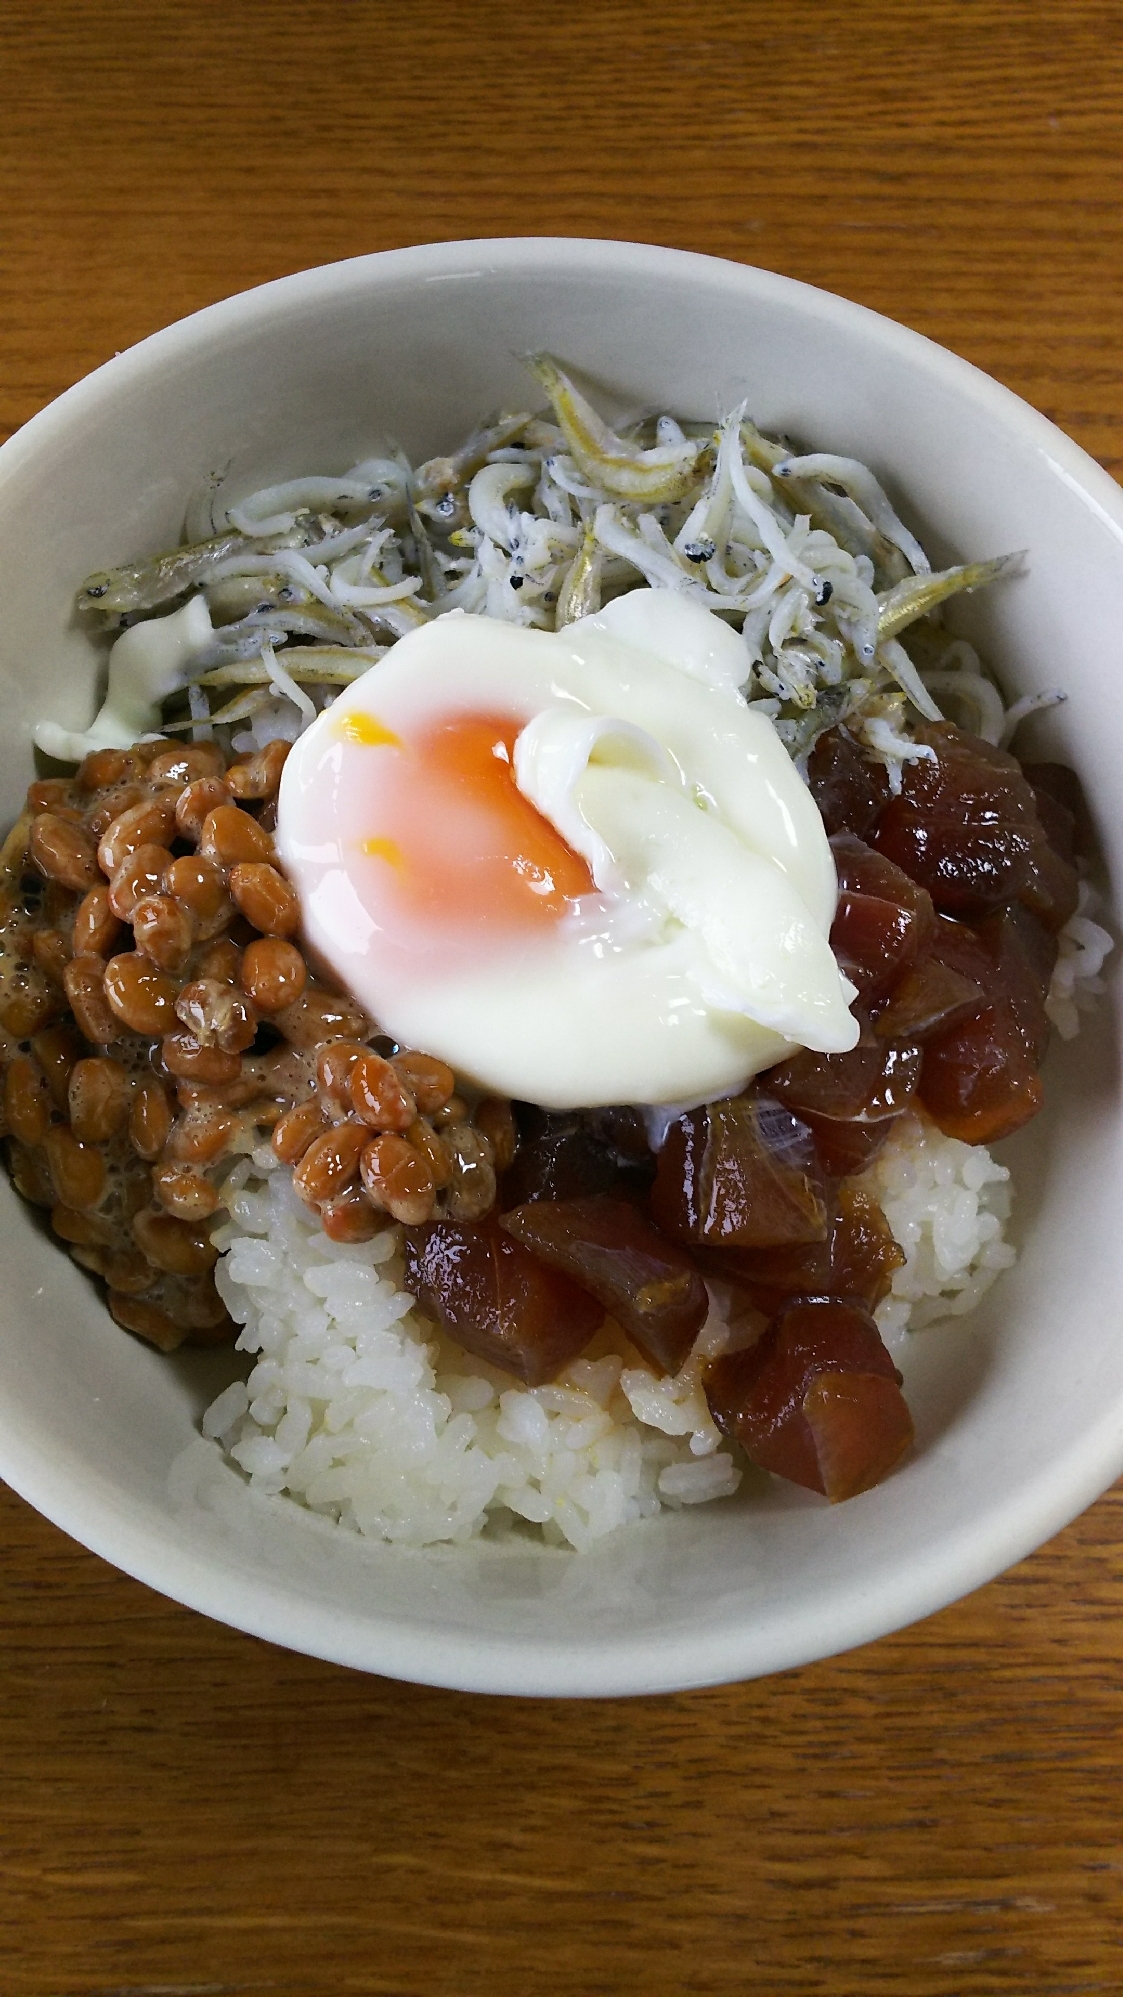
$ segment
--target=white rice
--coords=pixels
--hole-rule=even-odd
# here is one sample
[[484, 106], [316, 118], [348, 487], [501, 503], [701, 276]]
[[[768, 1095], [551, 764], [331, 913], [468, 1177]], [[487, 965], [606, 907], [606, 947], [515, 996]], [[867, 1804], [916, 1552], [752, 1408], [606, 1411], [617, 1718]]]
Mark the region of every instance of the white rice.
[[621, 1336], [604, 1333], [550, 1385], [529, 1390], [512, 1385], [511, 1377], [467, 1356], [417, 1315], [401, 1281], [398, 1229], [359, 1247], [331, 1243], [292, 1188], [291, 1175], [264, 1147], [236, 1166], [226, 1183], [229, 1217], [212, 1236], [224, 1253], [216, 1273], [219, 1290], [242, 1330], [239, 1348], [260, 1355], [247, 1383], [231, 1384], [209, 1409], [202, 1425], [261, 1493], [287, 1495], [354, 1530], [407, 1544], [459, 1541], [525, 1520], [549, 1540], [581, 1549], [628, 1521], [735, 1492], [742, 1475], [712, 1422], [699, 1379], [701, 1365], [725, 1345], [727, 1328], [714, 1313], [677, 1378], [658, 1378]]
[[892, 1233], [907, 1258], [903, 1267], [894, 1272], [890, 1294], [874, 1313], [883, 1337], [890, 1346], [898, 1345], [903, 1334], [972, 1310], [1002, 1271], [1016, 1261], [1016, 1252], [1003, 1236], [1011, 1205], [1010, 1173], [983, 1147], [944, 1136], [926, 1116], [910, 1111], [898, 1120], [884, 1149], [858, 1183], [880, 1203]]
[[[711, 1420], [700, 1382], [701, 1366], [725, 1346], [728, 1328], [715, 1307], [686, 1367], [674, 1380], [657, 1376], [612, 1324], [552, 1384], [534, 1389], [515, 1387], [509, 1376], [466, 1355], [420, 1317], [402, 1283], [398, 1229], [358, 1247], [331, 1243], [294, 1191], [289, 1173], [265, 1146], [237, 1164], [225, 1184], [229, 1216], [212, 1235], [223, 1254], [216, 1275], [221, 1294], [242, 1329], [238, 1347], [259, 1356], [248, 1381], [231, 1384], [207, 1412], [202, 1426], [262, 1494], [287, 1496], [361, 1533], [414, 1545], [464, 1540], [523, 1521], [549, 1541], [582, 1549], [631, 1520], [731, 1495], [742, 1472]], [[926, 1119], [905, 1116], [863, 1182], [881, 1203], [907, 1258], [877, 1316], [884, 1337], [897, 1344], [905, 1330], [970, 1310], [1015, 1254], [1002, 1235], [1009, 1208], [1008, 1174], [985, 1150], [945, 1138]]]

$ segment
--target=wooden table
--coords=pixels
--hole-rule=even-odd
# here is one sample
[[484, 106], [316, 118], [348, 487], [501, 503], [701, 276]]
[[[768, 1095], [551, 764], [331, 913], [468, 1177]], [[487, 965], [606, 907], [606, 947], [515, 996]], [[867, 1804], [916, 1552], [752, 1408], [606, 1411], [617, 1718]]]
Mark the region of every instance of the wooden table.
[[[599, 1993], [1087, 1993], [1123, 1987], [1120, 1748], [1123, 1743], [1123, 1494], [1117, 1489], [1037, 1556], [968, 1601], [864, 1652], [752, 1685], [621, 1704], [488, 1702], [369, 1679], [281, 1652], [200, 1619], [119, 1576], [4, 1494], [0, 1680], [0, 1997], [232, 1993], [392, 1993], [392, 1997], [599, 1997]], [[5, 434], [111, 352], [217, 297], [319, 260], [452, 235], [556, 232], [653, 239], [765, 265], [860, 299], [965, 354], [1042, 408], [1113, 470], [1123, 461], [1120, 182], [1123, 10], [1115, 0], [714, 0], [694, 11], [668, 0], [586, 0], [586, 8], [360, 0], [10, 0], [0, 28], [0, 428]]]

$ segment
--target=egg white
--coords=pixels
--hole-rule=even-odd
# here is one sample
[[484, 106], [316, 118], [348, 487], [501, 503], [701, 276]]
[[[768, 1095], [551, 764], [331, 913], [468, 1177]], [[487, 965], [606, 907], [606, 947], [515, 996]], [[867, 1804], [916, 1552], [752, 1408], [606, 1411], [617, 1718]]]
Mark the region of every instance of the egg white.
[[[737, 635], [709, 613], [667, 592], [636, 591], [554, 635], [455, 612], [409, 634], [341, 696], [297, 742], [286, 764], [278, 813], [278, 850], [300, 893], [306, 944], [395, 1040], [440, 1056], [481, 1088], [556, 1108], [698, 1101], [729, 1092], [800, 1044], [841, 1052], [858, 1036], [827, 940], [837, 893], [832, 856], [818, 811], [768, 720], [752, 713], [735, 690], [746, 659]], [[569, 918], [516, 937], [490, 924], [486, 909], [438, 929], [402, 917], [378, 888], [378, 870], [360, 856], [395, 748], [359, 746], [344, 739], [348, 717], [374, 717], [384, 733], [405, 739], [431, 724], [476, 713], [499, 713], [536, 726], [515, 745], [519, 787], [592, 867], [598, 890]]]

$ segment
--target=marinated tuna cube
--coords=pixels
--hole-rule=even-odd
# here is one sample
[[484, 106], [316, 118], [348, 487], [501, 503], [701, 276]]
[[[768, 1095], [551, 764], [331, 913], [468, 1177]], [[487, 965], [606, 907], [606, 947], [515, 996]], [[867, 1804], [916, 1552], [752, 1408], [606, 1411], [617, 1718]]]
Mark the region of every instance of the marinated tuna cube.
[[824, 1239], [827, 1231], [826, 1186], [809, 1130], [789, 1110], [769, 1097], [746, 1094], [692, 1110], [672, 1124], [659, 1155], [650, 1209], [661, 1231], [687, 1243], [755, 1247]]
[[947, 721], [922, 723], [916, 730], [916, 741], [933, 752], [932, 757], [909, 759], [903, 774], [902, 795], [912, 808], [929, 811], [936, 816], [958, 815], [974, 825], [1036, 818], [1032, 790], [1015, 755]]
[[642, 1111], [632, 1106], [606, 1106], [583, 1112], [585, 1123], [597, 1143], [604, 1147], [622, 1168], [631, 1170], [640, 1169], [653, 1175], [654, 1164]]
[[978, 1009], [984, 995], [980, 986], [932, 954], [904, 975], [894, 990], [888, 1003], [874, 1021], [874, 1032], [879, 1037], [907, 1040], [919, 1044], [966, 1018]]
[[925, 1047], [920, 1094], [925, 1107], [944, 1134], [975, 1144], [989, 1144], [1013, 1133], [1036, 1115], [1043, 1103], [1043, 1089], [1036, 1063], [1009, 1005], [991, 1005]]
[[1049, 1036], [1049, 1025], [1044, 1003], [1058, 954], [1057, 940], [1048, 928], [1023, 905], [1015, 904], [971, 925], [992, 963], [987, 995], [1002, 997], [1012, 1008], [1028, 1047], [1039, 1062], [1044, 1058]]
[[871, 842], [927, 890], [941, 913], [963, 916], [978, 914], [1016, 898], [1030, 882], [1035, 844], [1045, 844], [1035, 807], [1034, 794], [1014, 757], [948, 723], [928, 723], [916, 731], [921, 744], [934, 751], [934, 758], [909, 761], [900, 793], [881, 813]]
[[421, 1307], [464, 1350], [516, 1376], [529, 1387], [544, 1384], [580, 1353], [604, 1320], [604, 1309], [591, 1295], [501, 1231], [493, 1216], [479, 1225], [441, 1220], [405, 1230], [405, 1282]]
[[568, 1200], [612, 1191], [645, 1190], [653, 1175], [654, 1163], [647, 1150], [642, 1121], [634, 1112], [552, 1113], [521, 1103], [517, 1108], [519, 1139], [514, 1158], [505, 1175], [499, 1192], [502, 1211], [536, 1200]]
[[960, 817], [943, 817], [914, 810], [903, 797], [894, 800], [881, 817], [876, 835], [881, 848], [926, 885], [938, 910], [949, 915], [966, 916], [984, 912], [1018, 895], [1029, 881], [1032, 832], [1025, 824], [1010, 820], [979, 825]]
[[1053, 931], [1060, 929], [1077, 906], [1078, 882], [1072, 861], [1074, 816], [1053, 794], [1055, 766], [1039, 766], [1046, 779], [1035, 787], [1012, 755], [945, 723], [922, 726], [917, 737], [935, 756], [909, 763], [900, 795], [885, 808], [871, 837], [877, 848], [929, 890], [938, 909], [949, 915], [971, 917], [1019, 899]]
[[884, 993], [921, 954], [934, 926], [935, 916], [930, 896], [881, 853], [846, 833], [830, 841], [840, 890], [829, 942], [843, 972], [865, 1001]]
[[1013, 1133], [1036, 1114], [1044, 1098], [1038, 1068], [1048, 1043], [1049, 1025], [1043, 1001], [1057, 947], [1048, 931], [1026, 909], [1013, 905], [969, 926], [949, 922], [940, 926], [937, 948], [960, 971], [970, 970], [990, 1001], [926, 1041], [920, 1087], [921, 1100], [945, 1134], [970, 1142], [988, 1144]]
[[827, 1055], [804, 1049], [768, 1072], [768, 1087], [796, 1116], [811, 1115], [843, 1121], [875, 1122], [898, 1115], [910, 1102], [920, 1081], [921, 1055], [918, 1045], [879, 1037], [868, 1017], [862, 1020], [862, 1031], [857, 1046], [843, 1054]]
[[881, 1207], [872, 1197], [856, 1187], [840, 1186], [826, 1239], [822, 1242], [758, 1250], [736, 1249], [701, 1251], [706, 1269], [731, 1281], [755, 1308], [771, 1318], [796, 1297], [825, 1296], [850, 1299], [872, 1311], [888, 1295], [894, 1270], [904, 1265], [905, 1256], [892, 1235]]
[[829, 834], [852, 833], [863, 839], [872, 827], [889, 796], [888, 778], [883, 767], [868, 761], [845, 729], [840, 727], [827, 731], [819, 737], [808, 759], [808, 781], [811, 792]]
[[1042, 833], [1031, 851], [1026, 880], [1017, 899], [1052, 932], [1058, 932], [1076, 911], [1079, 897], [1079, 879], [1074, 866], [1058, 852]]
[[849, 834], [833, 836], [830, 842], [840, 893], [851, 892], [878, 897], [900, 906], [915, 918], [917, 941], [923, 942], [933, 927], [934, 913], [930, 895], [875, 846]]
[[659, 1233], [631, 1202], [604, 1195], [564, 1202], [539, 1200], [503, 1215], [500, 1226], [540, 1260], [570, 1277], [604, 1306], [653, 1365], [669, 1375], [680, 1371], [708, 1314], [708, 1296], [704, 1281], [686, 1251]]
[[901, 1380], [868, 1312], [854, 1304], [826, 1298], [794, 1303], [774, 1318], [755, 1346], [718, 1358], [707, 1375], [706, 1394], [717, 1427], [740, 1443], [759, 1467], [840, 1502], [874, 1486], [891, 1471], [913, 1441], [913, 1423], [899, 1386]]
[[1039, 818], [1050, 844], [1063, 859], [1073, 861], [1077, 854], [1087, 855], [1093, 847], [1089, 811], [1077, 773], [1066, 764], [1043, 762], [1022, 763], [1023, 773], [1033, 789]]
[[881, 898], [842, 891], [830, 932], [830, 943], [841, 972], [856, 988], [861, 998], [868, 999], [886, 990], [917, 956], [917, 946], [912, 919], [906, 910]]
[[897, 1119], [887, 1117], [871, 1123], [822, 1117], [806, 1110], [801, 1113], [801, 1120], [811, 1132], [819, 1165], [828, 1178], [839, 1180], [866, 1170], [883, 1148]]

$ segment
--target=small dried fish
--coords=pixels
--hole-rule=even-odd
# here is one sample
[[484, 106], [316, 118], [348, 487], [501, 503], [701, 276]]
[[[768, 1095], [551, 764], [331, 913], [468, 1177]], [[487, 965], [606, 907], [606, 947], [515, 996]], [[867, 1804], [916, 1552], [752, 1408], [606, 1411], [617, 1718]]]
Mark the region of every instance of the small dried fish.
[[240, 533], [228, 532], [199, 543], [166, 551], [151, 558], [87, 576], [77, 594], [77, 608], [125, 612], [153, 609], [196, 586], [206, 583], [222, 565], [238, 555], [258, 556], [295, 545], [295, 536], [273, 537], [253, 543]]
[[236, 573], [202, 585], [213, 624], [220, 627], [232, 626], [253, 614], [264, 615], [286, 608], [305, 605], [313, 600], [310, 591], [286, 574], [268, 571], [260, 574]]
[[293, 677], [306, 684], [329, 683], [346, 684], [364, 672], [386, 654], [391, 647], [369, 642], [362, 648], [350, 648], [345, 651], [333, 646], [308, 645], [287, 649], [285, 661], [287, 669]]
[[538, 464], [523, 462], [519, 463], [505, 462], [487, 464], [474, 474], [466, 497], [471, 518], [477, 528], [509, 551], [514, 551], [519, 534], [519, 517], [509, 500], [508, 494], [535, 486], [538, 479]]
[[260, 710], [272, 696], [271, 684], [267, 681], [264, 685], [237, 696], [221, 708], [210, 714], [210, 725], [229, 725], [241, 720], [247, 719]]
[[[273, 697], [267, 682], [238, 695], [224, 707], [209, 714], [207, 724], [211, 729], [216, 725], [231, 725], [252, 717]], [[192, 714], [163, 721], [161, 725], [162, 732], [169, 735], [182, 734], [199, 727], [199, 716]]]
[[615, 498], [649, 503], [680, 500], [700, 476], [704, 447], [700, 441], [687, 439], [643, 451], [614, 433], [576, 388], [549, 354], [541, 353], [526, 356], [526, 363], [546, 391], [577, 467], [583, 475]]
[[351, 611], [345, 613], [363, 634], [361, 642], [369, 642], [371, 627], [385, 626], [396, 638], [428, 622], [429, 613], [415, 600], [421, 578], [405, 578], [393, 583], [383, 569], [373, 564], [366, 564], [364, 582], [352, 584], [341, 577], [333, 583], [344, 603], [352, 606]]
[[193, 654], [183, 676], [186, 684], [197, 682], [214, 670], [224, 669], [258, 659], [265, 644], [285, 644], [289, 636], [287, 629], [273, 617], [259, 621], [251, 619], [221, 628], [209, 643]]
[[916, 573], [927, 573], [930, 567], [927, 556], [915, 537], [899, 518], [882, 487], [868, 467], [854, 459], [831, 453], [813, 453], [784, 459], [772, 466], [772, 477], [784, 480], [793, 477], [812, 478], [837, 484], [859, 506], [879, 532], [900, 550]]
[[924, 684], [930, 694], [940, 696], [946, 717], [968, 728], [996, 746], [1000, 743], [1006, 718], [1004, 706], [996, 687], [981, 674], [965, 671], [932, 672], [925, 676]]
[[655, 548], [637, 531], [624, 521], [616, 505], [605, 503], [596, 508], [593, 527], [596, 539], [603, 548], [623, 558], [642, 574], [650, 587], [674, 589], [697, 596], [703, 595], [693, 577], [679, 564], [672, 552]]
[[564, 579], [556, 608], [555, 628], [559, 630], [580, 618], [595, 613], [601, 606], [603, 559], [594, 528], [586, 528], [582, 543]]
[[[527, 358], [552, 405], [549, 417], [507, 412], [475, 429], [457, 450], [412, 470], [401, 454], [365, 460], [343, 475], [295, 478], [222, 506], [225, 473], [216, 472], [190, 518], [221, 529], [173, 551], [87, 579], [80, 600], [96, 631], [98, 611], [119, 630], [180, 597], [217, 623], [184, 659], [172, 693], [173, 730], [214, 729], [260, 716], [257, 729], [298, 733], [338, 687], [347, 685], [400, 637], [453, 610], [495, 617], [516, 626], [559, 630], [637, 586], [673, 591], [722, 615], [744, 640], [746, 694], [777, 726], [793, 755], [803, 756], [824, 729], [843, 716], [895, 782], [912, 753], [907, 711], [938, 716], [937, 692], [994, 739], [1049, 695], [1004, 710], [998, 690], [978, 679], [975, 655], [923, 620], [947, 598], [1018, 571], [1020, 557], [962, 565], [936, 573], [868, 467], [833, 453], [805, 453], [756, 429], [741, 406], [713, 425], [653, 414], [617, 431], [601, 417], [550, 354]], [[193, 705], [191, 720], [179, 720], [184, 687]], [[897, 635], [916, 622], [908, 653]], [[947, 671], [962, 652], [966, 672]], [[228, 704], [209, 714], [212, 696]]]
[[[902, 579], [910, 572], [904, 554], [880, 533], [851, 496], [831, 489], [820, 480], [783, 474], [784, 489], [794, 510], [807, 514], [815, 525], [835, 540], [839, 548], [853, 556], [863, 556], [873, 564], [876, 577], [888, 585]], [[785, 445], [764, 436], [748, 418], [742, 417], [741, 436], [750, 462], [770, 476], [778, 464], [790, 461], [791, 453]]]
[[956, 593], [966, 593], [1000, 578], [1022, 573], [1025, 559], [1024, 550], [987, 561], [956, 566], [943, 571], [910, 576], [878, 599], [878, 635], [881, 640], [891, 637]]
[[425, 525], [411, 496], [409, 502], [409, 528], [413, 546], [411, 551], [420, 574], [424, 594], [431, 603], [443, 594], [445, 586], [444, 575]]
[[[382, 647], [361, 653], [330, 648], [300, 648], [286, 649], [284, 655], [285, 671], [298, 685], [349, 685], [386, 653]], [[225, 664], [201, 674], [195, 684], [206, 688], [266, 684], [274, 675], [262, 654], [255, 658]]]
[[1051, 689], [1023, 697], [1006, 710], [998, 746], [1008, 748], [1020, 723], [1034, 713], [1048, 710], [1067, 701], [1069, 695], [1061, 689]]
[[471, 478], [487, 461], [491, 453], [513, 442], [535, 419], [527, 412], [502, 416], [494, 423], [473, 433], [459, 451], [452, 455], [430, 459], [419, 467], [413, 479], [413, 494], [419, 509], [449, 528], [467, 523], [453, 519], [455, 504], [442, 513], [440, 502], [456, 496]]
[[821, 692], [814, 708], [801, 710], [795, 717], [780, 716], [775, 725], [792, 758], [807, 755], [821, 735], [845, 720], [869, 690], [868, 681], [853, 681]]
[[892, 676], [921, 714], [930, 720], [940, 721], [944, 716], [899, 640], [888, 638], [878, 645], [877, 660]]
[[901, 790], [904, 765], [912, 761], [937, 761], [935, 749], [930, 745], [918, 743], [910, 732], [907, 716], [905, 692], [896, 689], [891, 692], [873, 693], [847, 717], [847, 727], [872, 757], [881, 763], [887, 772], [891, 794], [898, 795]]
[[392, 459], [367, 460], [340, 477], [307, 477], [259, 490], [240, 503], [227, 507], [228, 522], [244, 535], [253, 536], [281, 532], [293, 525], [300, 514], [313, 513], [345, 515], [381, 508], [403, 496], [406, 481], [400, 466]]

